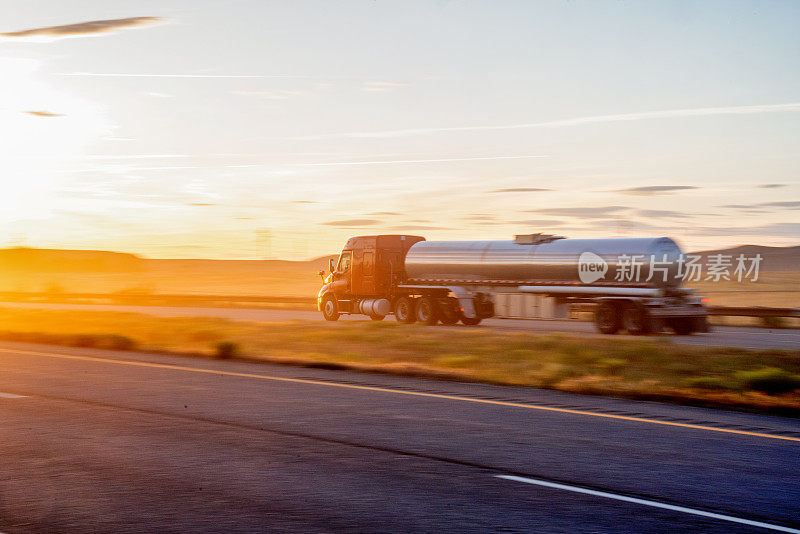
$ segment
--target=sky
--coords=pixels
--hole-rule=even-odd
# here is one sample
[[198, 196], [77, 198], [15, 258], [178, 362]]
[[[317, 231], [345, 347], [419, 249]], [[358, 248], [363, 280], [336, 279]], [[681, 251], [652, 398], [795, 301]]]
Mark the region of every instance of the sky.
[[120, 1], [0, 0], [0, 184], [0, 245], [115, 250], [155, 257], [304, 259], [338, 251], [350, 236], [383, 233], [411, 233], [435, 240], [511, 239], [517, 233], [547, 232], [572, 237], [671, 236], [689, 251], [749, 243], [779, 246], [800, 244], [800, 5], [799, 1], [647, 1], [468, 2], [464, 1]]

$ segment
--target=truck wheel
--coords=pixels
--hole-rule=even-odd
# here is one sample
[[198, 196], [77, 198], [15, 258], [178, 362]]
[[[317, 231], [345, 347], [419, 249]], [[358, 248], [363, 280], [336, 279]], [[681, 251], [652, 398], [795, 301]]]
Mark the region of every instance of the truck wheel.
[[398, 322], [409, 324], [414, 323], [416, 319], [414, 301], [408, 297], [400, 297], [395, 304], [395, 317]]
[[419, 302], [416, 309], [416, 320], [426, 325], [432, 326], [437, 324], [439, 320], [439, 310], [435, 299], [428, 297], [422, 297]]
[[693, 318], [675, 318], [669, 321], [669, 325], [676, 335], [682, 335], [680, 336], [691, 335], [693, 332]]
[[442, 301], [439, 308], [440, 314], [440, 322], [444, 325], [455, 325], [460, 319], [457, 301], [455, 303], [450, 297]]
[[462, 323], [463, 324], [467, 326], [475, 326], [479, 324], [481, 322], [482, 318], [477, 316], [472, 318], [466, 317], [465, 315], [461, 314], [460, 315], [460, 319]]
[[322, 312], [325, 320], [330, 321], [337, 321], [339, 317], [337, 301], [331, 297], [327, 297], [323, 300], [322, 307]]
[[706, 315], [699, 317], [695, 317], [692, 322], [694, 332], [702, 333], [706, 333], [710, 332], [710, 329]]
[[622, 325], [629, 334], [634, 335], [647, 335], [650, 331], [650, 319], [647, 310], [642, 306], [635, 303], [629, 303], [623, 307], [622, 316]]
[[380, 315], [371, 315], [369, 316], [372, 321], [382, 321], [385, 317], [386, 316]]
[[601, 302], [598, 306], [595, 313], [595, 324], [599, 331], [604, 334], [614, 334], [618, 332], [620, 328], [620, 315], [617, 306], [610, 302]]

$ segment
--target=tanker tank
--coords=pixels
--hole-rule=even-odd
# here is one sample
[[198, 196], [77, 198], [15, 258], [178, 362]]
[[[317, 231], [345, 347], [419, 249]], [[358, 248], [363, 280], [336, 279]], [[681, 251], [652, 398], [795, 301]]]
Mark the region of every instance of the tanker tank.
[[[677, 288], [682, 282], [679, 269], [680, 248], [672, 239], [665, 237], [651, 238], [574, 239], [558, 238], [535, 244], [522, 244], [518, 241], [421, 241], [410, 247], [405, 260], [405, 269], [408, 281], [414, 283], [457, 281], [467, 283], [505, 283], [530, 285], [545, 284], [582, 284], [579, 274], [579, 260], [584, 253], [590, 253], [583, 258], [600, 258], [609, 266], [605, 275], [588, 285], [626, 285], [668, 289]], [[632, 280], [615, 280], [617, 270], [625, 256], [639, 260], [640, 275]], [[651, 256], [655, 259], [654, 275], [650, 278]]]

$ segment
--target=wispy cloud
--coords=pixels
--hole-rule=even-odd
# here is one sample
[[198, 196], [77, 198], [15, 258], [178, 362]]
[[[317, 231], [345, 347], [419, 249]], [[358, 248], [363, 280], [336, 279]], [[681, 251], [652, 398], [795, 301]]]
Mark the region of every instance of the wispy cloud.
[[645, 209], [643, 210], [638, 210], [637, 214], [644, 217], [655, 218], [684, 218], [689, 216], [685, 213], [669, 210], [651, 210]]
[[283, 100], [298, 96], [309, 94], [305, 91], [293, 90], [277, 90], [249, 89], [241, 89], [233, 91], [233, 94], [248, 96], [253, 96], [273, 100]]
[[376, 212], [370, 213], [367, 215], [376, 216], [401, 216], [402, 214], [397, 212], [393, 212], [385, 211], [383, 212]]
[[771, 183], [767, 184], [762, 184], [755, 186], [758, 188], [769, 189], [787, 187], [788, 184], [774, 183]]
[[531, 219], [533, 220], [528, 220], [512, 221], [511, 225], [512, 224], [525, 226], [536, 227], [542, 227], [557, 226], [565, 224], [560, 221], [556, 220], [540, 219]]
[[29, 111], [25, 111], [25, 113], [35, 116], [42, 117], [59, 117], [64, 116], [61, 114], [39, 110], [31, 110]]
[[673, 193], [679, 191], [691, 190], [698, 189], [698, 187], [692, 186], [643, 186], [641, 187], [637, 187], [611, 191], [626, 194], [644, 196], [650, 196]]
[[365, 82], [362, 87], [362, 90], [366, 91], [375, 92], [383, 92], [407, 85], [407, 84], [403, 82], [391, 81], [371, 81], [369, 82]]
[[758, 206], [769, 207], [774, 207], [790, 209], [800, 209], [800, 201], [777, 201], [773, 202], [762, 203]]
[[311, 78], [311, 76], [299, 75], [277, 74], [270, 75], [248, 74], [224, 74], [182, 73], [110, 73], [88, 72], [65, 72], [54, 74], [64, 76], [110, 77], [157, 78]]
[[110, 33], [120, 29], [130, 29], [164, 21], [161, 17], [129, 17], [131, 18], [89, 21], [64, 25], [43, 27], [11, 32], [0, 33], [0, 36], [7, 38], [42, 41], [49, 41], [58, 39]]
[[367, 138], [395, 137], [454, 132], [467, 132], [577, 126], [589, 124], [621, 122], [688, 117], [701, 117], [725, 115], [736, 115], [800, 111], [800, 102], [792, 103], [739, 106], [678, 109], [620, 114], [598, 115], [550, 121], [534, 122], [500, 125], [483, 125], [423, 128], [362, 132], [353, 132], [334, 134], [304, 136], [296, 138], [308, 140], [340, 137]]
[[552, 189], [542, 188], [522, 187], [517, 188], [507, 188], [492, 190], [488, 192], [493, 193], [505, 193], [528, 192], [543, 192], [552, 191]]
[[359, 161], [341, 162], [315, 163], [305, 163], [293, 164], [296, 166], [343, 166], [366, 165], [410, 164], [417, 163], [457, 162], [462, 161], [497, 160], [540, 158], [548, 156], [540, 155], [517, 155], [513, 156], [497, 156], [479, 157], [457, 158], [426, 159], [406, 160]]
[[718, 236], [740, 236], [777, 237], [800, 238], [800, 223], [772, 223], [758, 226], [736, 227], [702, 227], [692, 230], [699, 235]]
[[795, 209], [800, 209], [800, 201], [775, 201], [773, 202], [769, 202], [750, 204], [730, 204], [718, 206], [722, 208], [747, 210], [755, 210], [759, 208], [772, 208]]
[[136, 159], [151, 159], [174, 158], [190, 158], [195, 156], [184, 154], [145, 154], [123, 155], [112, 155], [96, 154], [94, 155], [87, 155], [83, 157], [83, 159], [90, 160], [113, 160]]
[[381, 221], [372, 219], [350, 219], [348, 220], [338, 220], [321, 223], [321, 224], [330, 226], [343, 227], [356, 227], [371, 226], [382, 223]]
[[438, 226], [416, 225], [403, 225], [399, 226], [395, 226], [388, 228], [388, 230], [405, 232], [408, 231], [414, 231], [437, 230], [452, 230], [452, 228]]
[[602, 206], [598, 207], [577, 207], [555, 208], [548, 208], [532, 210], [527, 211], [549, 215], [591, 219], [596, 218], [604, 218], [617, 215], [619, 212], [631, 209], [624, 206]]

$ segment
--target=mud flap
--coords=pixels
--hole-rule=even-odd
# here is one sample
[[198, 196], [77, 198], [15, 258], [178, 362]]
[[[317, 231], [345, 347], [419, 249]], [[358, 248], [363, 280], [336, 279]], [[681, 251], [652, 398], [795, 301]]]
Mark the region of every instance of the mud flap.
[[474, 303], [474, 295], [461, 286], [448, 286], [448, 288], [455, 296], [457, 298], [463, 315], [468, 318], [475, 318], [477, 315]]

